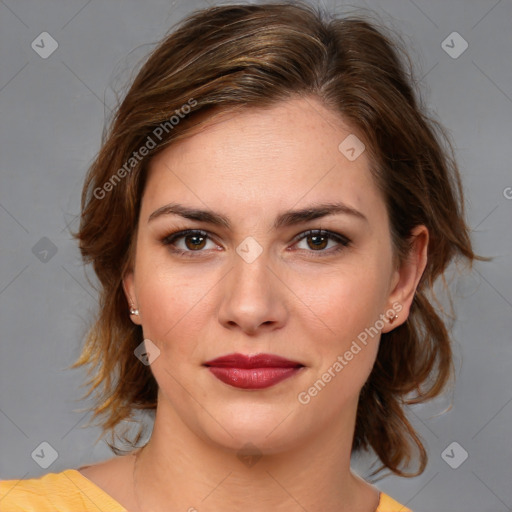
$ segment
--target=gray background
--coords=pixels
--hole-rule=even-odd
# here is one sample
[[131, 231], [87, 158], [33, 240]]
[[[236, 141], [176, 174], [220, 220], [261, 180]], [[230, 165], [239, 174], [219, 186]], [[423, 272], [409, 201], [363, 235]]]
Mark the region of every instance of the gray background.
[[[0, 0], [0, 218], [1, 240], [0, 291], [1, 352], [0, 369], [0, 478], [32, 477], [113, 457], [104, 440], [94, 443], [100, 431], [96, 427], [82, 428], [91, 417], [79, 409], [91, 404], [80, 400], [84, 371], [65, 369], [77, 358], [96, 299], [85, 275], [94, 280], [91, 270], [82, 268], [78, 251], [67, 230], [76, 228], [81, 186], [87, 168], [99, 148], [104, 122], [114, 104], [113, 88], [117, 90], [132, 76], [134, 68], [171, 26], [191, 10], [216, 3], [203, 1]], [[376, 485], [416, 511], [498, 512], [512, 510], [512, 444], [509, 439], [512, 422], [512, 278], [511, 265], [512, 229], [512, 141], [512, 3], [506, 0], [464, 0], [352, 2], [351, 6], [375, 9], [387, 24], [401, 32], [417, 65], [422, 92], [430, 108], [450, 130], [465, 183], [470, 224], [476, 252], [494, 257], [492, 263], [477, 263], [473, 272], [451, 282], [458, 318], [453, 328], [456, 354], [457, 378], [455, 390], [429, 405], [410, 407], [410, 415], [427, 445], [431, 461], [423, 475], [412, 480], [389, 476]], [[59, 43], [56, 51], [44, 60], [30, 45], [45, 30]], [[45, 470], [30, 455], [45, 440], [58, 452], [58, 458]], [[441, 43], [456, 30], [470, 45], [458, 58], [451, 57]], [[455, 470], [442, 459], [443, 450], [454, 441], [461, 445], [448, 452], [453, 465], [466, 450], [469, 458]], [[324, 6], [345, 12], [346, 4], [324, 0]], [[361, 459], [355, 465], [364, 472], [367, 460]], [[452, 52], [461, 49], [460, 41], [454, 41]], [[451, 411], [440, 414], [451, 403]]]

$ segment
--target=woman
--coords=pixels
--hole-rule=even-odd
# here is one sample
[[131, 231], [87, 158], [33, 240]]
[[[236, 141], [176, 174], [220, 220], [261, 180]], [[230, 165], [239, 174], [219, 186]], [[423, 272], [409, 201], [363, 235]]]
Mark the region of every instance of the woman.
[[143, 66], [120, 107], [84, 186], [80, 229], [76, 234], [85, 262], [91, 262], [102, 285], [99, 314], [76, 366], [90, 364], [90, 392], [98, 393], [94, 417], [102, 417], [103, 432], [109, 432], [140, 409], [156, 411], [153, 430], [147, 445], [137, 447], [143, 429], [131, 441], [132, 451], [104, 462], [30, 480], [2, 482], [4, 510], [189, 510], [392, 512], [409, 510], [350, 471], [351, 453], [373, 449], [383, 468], [404, 476], [418, 475], [426, 468], [427, 452], [403, 411], [403, 403], [420, 403], [441, 393], [451, 374], [450, 340], [444, 322], [431, 304], [432, 285], [455, 257], [475, 260], [464, 219], [463, 200], [458, 170], [441, 128], [425, 114], [414, 93], [403, 55], [384, 30], [361, 18], [332, 19], [301, 3], [216, 7], [196, 12], [161, 43]]

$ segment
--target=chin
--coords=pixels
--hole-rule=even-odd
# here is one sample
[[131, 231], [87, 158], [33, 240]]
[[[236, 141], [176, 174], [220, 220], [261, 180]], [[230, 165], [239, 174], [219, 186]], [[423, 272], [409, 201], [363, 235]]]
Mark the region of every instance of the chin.
[[[249, 450], [252, 445], [263, 454], [276, 454], [291, 450], [303, 441], [302, 437], [307, 437], [307, 432], [303, 432], [304, 422], [299, 422], [291, 413], [292, 407], [252, 405], [243, 405], [239, 404], [222, 410], [216, 409], [215, 422], [209, 416], [206, 424], [199, 425], [203, 439], [236, 453], [245, 447]], [[298, 425], [302, 426], [300, 431]]]

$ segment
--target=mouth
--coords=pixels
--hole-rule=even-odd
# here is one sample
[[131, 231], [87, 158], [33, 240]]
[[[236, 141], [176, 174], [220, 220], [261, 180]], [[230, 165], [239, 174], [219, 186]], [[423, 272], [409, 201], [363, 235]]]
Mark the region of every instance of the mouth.
[[226, 356], [221, 357], [208, 361], [204, 364], [216, 378], [227, 384], [237, 388], [246, 389], [263, 389], [274, 385], [297, 374], [304, 366], [303, 364], [278, 356], [270, 354], [258, 354], [254, 356], [248, 356], [241, 354], [231, 354]]

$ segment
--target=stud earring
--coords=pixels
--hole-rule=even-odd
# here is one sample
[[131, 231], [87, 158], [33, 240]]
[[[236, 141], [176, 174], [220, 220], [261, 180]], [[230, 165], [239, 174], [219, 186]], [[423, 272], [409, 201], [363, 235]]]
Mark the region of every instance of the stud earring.
[[389, 317], [389, 320], [390, 324], [394, 322], [398, 317], [398, 316], [396, 313], [393, 317]]
[[132, 303], [130, 310], [130, 314], [133, 315], [137, 315], [135, 316], [139, 315], [139, 310], [134, 308], [133, 304]]

